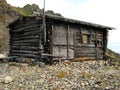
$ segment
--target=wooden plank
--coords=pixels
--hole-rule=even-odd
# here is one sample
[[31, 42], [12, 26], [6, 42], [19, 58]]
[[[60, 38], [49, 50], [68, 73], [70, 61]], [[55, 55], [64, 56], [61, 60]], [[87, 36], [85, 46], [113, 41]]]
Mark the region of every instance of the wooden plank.
[[98, 52], [97, 41], [97, 30], [96, 32], [95, 43], [96, 48], [95, 46], [96, 54], [96, 58], [98, 61]]
[[67, 25], [67, 61], [69, 57], [69, 31], [70, 33], [69, 29], [69, 25]]

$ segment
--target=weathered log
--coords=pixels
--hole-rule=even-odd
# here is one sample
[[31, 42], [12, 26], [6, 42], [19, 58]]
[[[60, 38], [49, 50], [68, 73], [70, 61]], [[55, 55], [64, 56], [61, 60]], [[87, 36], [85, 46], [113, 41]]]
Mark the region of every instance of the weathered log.
[[39, 47], [29, 46], [19, 46], [17, 47], [15, 46], [10, 47], [14, 50], [14, 49], [19, 50], [40, 50], [40, 48]]
[[39, 36], [37, 35], [32, 36], [34, 35], [30, 36], [28, 36], [18, 37], [12, 38], [13, 41], [22, 40], [29, 39], [27, 40], [34, 39], [39, 39]]
[[29, 34], [31, 33], [27, 33], [25, 34], [19, 35], [21, 34], [12, 35], [12, 38], [9, 39], [16, 38], [18, 37], [18, 38], [22, 37], [31, 36], [39, 36], [39, 33], [33, 33]]
[[30, 21], [28, 22], [20, 22], [20, 24], [15, 25], [14, 28], [15, 29], [27, 26], [35, 25], [33, 24], [40, 25], [37, 23], [41, 23], [37, 21]]
[[32, 26], [27, 27], [29, 26], [18, 28], [19, 29], [15, 29], [12, 31], [10, 32], [16, 32], [25, 31], [32, 30], [36, 29], [34, 30], [39, 30], [40, 29], [40, 25], [30, 25]]
[[32, 31], [24, 32], [25, 31], [18, 33], [12, 33], [12, 36], [15, 37], [19, 37], [27, 35], [39, 35], [40, 31]]
[[11, 46], [38, 46], [39, 45], [38, 42], [32, 43], [28, 42], [30, 43], [19, 43], [21, 44], [17, 43], [12, 43]]
[[[32, 31], [40, 32], [40, 28], [38, 27], [34, 28], [35, 29], [31, 28], [27, 28], [29, 29], [24, 28], [26, 29], [12, 31], [11, 33], [18, 34], [24, 33], [27, 32], [32, 32]], [[35, 32], [33, 32], [33, 33], [34, 33]]]
[[29, 42], [33, 43], [38, 42], [39, 39], [34, 39], [26, 40], [28, 39], [24, 40], [19, 40], [12, 42], [15, 43], [31, 43]]
[[33, 54], [38, 55], [40, 53], [37, 51], [30, 50], [32, 51], [28, 50], [30, 51], [22, 50], [13, 50], [10, 52], [15, 53], [27, 54], [25, 53], [29, 54]]
[[33, 50], [31, 49], [39, 50], [40, 48], [39, 47], [29, 46], [13, 46], [10, 48], [17, 49], [21, 49], [19, 50], [24, 49], [28, 49]]
[[27, 51], [40, 51], [42, 49], [32, 48], [28, 49], [30, 48], [21, 48], [23, 49], [19, 48], [11, 48], [11, 50], [15, 50], [20, 51], [20, 50]]
[[11, 56], [17, 56], [30, 58], [37, 58], [41, 55], [28, 54], [15, 53], [11, 53]]
[[[39, 27], [36, 27], [32, 28], [26, 28], [19, 30], [12, 31], [11, 33], [18, 34], [25, 33], [26, 32], [30, 32], [35, 31], [36, 32], [40, 32], [40, 28]], [[33, 33], [34, 33], [35, 32], [33, 32]]]

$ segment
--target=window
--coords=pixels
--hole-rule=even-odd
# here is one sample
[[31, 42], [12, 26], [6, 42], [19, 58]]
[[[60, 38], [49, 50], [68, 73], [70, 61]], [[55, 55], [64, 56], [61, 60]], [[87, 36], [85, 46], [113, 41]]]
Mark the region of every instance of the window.
[[89, 44], [90, 42], [90, 35], [84, 34], [82, 36], [82, 43], [85, 44]]

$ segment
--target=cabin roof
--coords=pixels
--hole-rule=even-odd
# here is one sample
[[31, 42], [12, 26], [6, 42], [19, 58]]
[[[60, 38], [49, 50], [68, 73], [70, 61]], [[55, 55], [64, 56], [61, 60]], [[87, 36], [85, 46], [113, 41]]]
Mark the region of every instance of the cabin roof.
[[[54, 20], [56, 20], [65, 22], [77, 24], [85, 25], [94, 27], [99, 28], [110, 30], [114, 29], [116, 28], [111, 27], [98, 24], [88, 22], [84, 21], [78, 20], [67, 18], [60, 16], [58, 16], [46, 14], [46, 16], [44, 17]], [[20, 20], [21, 17], [26, 18], [30, 18], [41, 17], [42, 15], [37, 16], [35, 15], [33, 16], [22, 16], [17, 19], [8, 25], [11, 25], [15, 23]]]

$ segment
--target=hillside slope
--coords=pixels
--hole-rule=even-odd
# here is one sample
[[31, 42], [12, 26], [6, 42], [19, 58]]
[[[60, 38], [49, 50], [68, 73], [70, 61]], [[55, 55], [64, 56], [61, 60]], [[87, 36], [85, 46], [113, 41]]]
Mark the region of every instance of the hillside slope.
[[107, 51], [107, 55], [109, 58], [111, 64], [116, 64], [120, 65], [120, 54], [117, 53], [109, 49]]
[[8, 4], [7, 3], [5, 0], [0, 0], [0, 52], [3, 51], [9, 50], [8, 49], [8, 37], [9, 39], [8, 28], [7, 27], [9, 23], [13, 21], [17, 18], [18, 18], [20, 14], [13, 10], [11, 6]]

